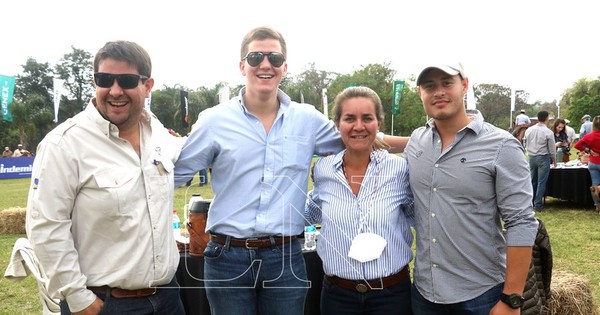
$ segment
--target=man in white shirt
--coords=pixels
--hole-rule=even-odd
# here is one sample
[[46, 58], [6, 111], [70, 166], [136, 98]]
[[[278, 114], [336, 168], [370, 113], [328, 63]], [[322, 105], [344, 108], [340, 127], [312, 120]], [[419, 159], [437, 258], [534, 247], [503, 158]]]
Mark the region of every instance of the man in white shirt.
[[592, 131], [592, 127], [591, 116], [588, 114], [587, 114], [582, 117], [582, 124], [580, 128], [579, 140], [580, 138], [581, 140], [584, 136]]
[[570, 127], [569, 125], [570, 121], [567, 119], [565, 119], [565, 130], [569, 144], [569, 147], [573, 147], [574, 144], [576, 139], [576, 134], [574, 128]]
[[108, 43], [97, 52], [93, 65], [96, 94], [84, 111], [69, 119], [47, 134], [39, 145], [33, 167], [27, 207], [26, 230], [33, 249], [48, 277], [48, 293], [59, 300], [62, 314], [149, 314], [185, 314], [175, 275], [179, 261], [179, 254], [172, 230], [172, 215], [174, 188], [173, 165], [179, 153], [178, 141], [143, 104], [154, 86], [150, 57], [142, 47], [133, 42], [117, 41]]
[[525, 114], [525, 110], [521, 108], [520, 113], [520, 114], [516, 116], [515, 126], [528, 126], [531, 122], [529, 117]]

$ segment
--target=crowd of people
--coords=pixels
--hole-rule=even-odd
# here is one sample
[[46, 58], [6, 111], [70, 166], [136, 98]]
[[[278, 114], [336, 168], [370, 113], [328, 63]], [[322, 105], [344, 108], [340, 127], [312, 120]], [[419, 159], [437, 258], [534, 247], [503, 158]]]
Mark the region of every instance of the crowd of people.
[[[302, 314], [309, 285], [299, 236], [310, 223], [322, 225], [317, 251], [325, 271], [320, 308], [324, 314], [519, 314], [538, 224], [533, 210], [541, 208], [545, 174], [556, 158], [555, 134], [547, 126], [548, 112], [539, 112], [537, 125], [528, 128], [524, 136], [525, 146], [505, 131], [485, 122], [479, 110], [466, 110], [464, 100], [470, 81], [459, 62], [426, 65], [417, 77], [417, 89], [429, 120], [408, 137], [391, 137], [378, 132], [384, 118], [380, 97], [372, 90], [361, 86], [346, 88], [336, 97], [332, 122], [310, 105], [295, 102], [278, 87], [287, 72], [287, 45], [282, 34], [271, 27], [256, 27], [242, 38], [238, 68], [247, 81], [236, 97], [201, 112], [188, 137], [175, 137], [143, 106], [154, 85], [150, 55], [139, 44], [127, 41], [109, 41], [96, 53], [93, 65], [96, 94], [84, 111], [52, 130], [38, 145], [27, 206], [26, 233], [48, 278], [49, 295], [60, 300], [62, 314], [184, 314], [175, 273], [180, 260], [171, 225], [174, 189], [189, 181], [198, 172], [210, 168], [213, 193], [206, 229], [211, 238], [204, 252], [204, 283], [212, 314]], [[554, 128], [563, 143], [565, 121]], [[581, 140], [597, 142], [594, 131]], [[408, 265], [415, 258], [412, 282]], [[314, 182], [312, 191], [307, 192], [309, 176]], [[323, 156], [311, 168], [313, 155]], [[416, 241], [416, 254], [410, 247]]]
[[14, 152], [11, 150], [9, 146], [6, 146], [2, 154], [2, 158], [17, 157], [24, 157], [33, 156], [33, 154], [29, 151], [24, 149], [23, 145], [18, 143], [17, 148]]

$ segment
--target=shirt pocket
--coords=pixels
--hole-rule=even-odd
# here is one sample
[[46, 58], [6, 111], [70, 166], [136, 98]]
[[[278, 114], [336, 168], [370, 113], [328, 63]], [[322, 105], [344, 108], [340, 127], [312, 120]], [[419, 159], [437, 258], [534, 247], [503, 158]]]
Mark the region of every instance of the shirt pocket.
[[283, 137], [283, 164], [284, 168], [302, 171], [307, 169], [309, 165], [310, 159], [313, 155], [313, 151], [309, 137], [293, 135], [288, 135]]
[[125, 170], [118, 170], [108, 173], [104, 173], [94, 174], [93, 177], [97, 186], [97, 193], [96, 200], [101, 201], [102, 207], [106, 211], [124, 214], [131, 210], [131, 208], [129, 200], [133, 197], [132, 193], [135, 189], [135, 173]]

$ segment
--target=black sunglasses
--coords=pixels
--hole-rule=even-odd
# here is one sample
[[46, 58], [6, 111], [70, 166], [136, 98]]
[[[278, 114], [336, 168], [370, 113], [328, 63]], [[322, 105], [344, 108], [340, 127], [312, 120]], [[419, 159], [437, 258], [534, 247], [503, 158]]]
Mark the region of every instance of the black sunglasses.
[[265, 56], [266, 56], [271, 65], [277, 68], [283, 65], [285, 58], [283, 54], [278, 52], [271, 52], [267, 53], [259, 52], [250, 52], [241, 60], [246, 60], [250, 66], [255, 67], [259, 65], [263, 61]]
[[148, 77], [143, 75], [133, 74], [112, 74], [108, 73], [96, 72], [94, 75], [94, 79], [97, 86], [103, 88], [110, 88], [114, 83], [115, 78], [122, 89], [132, 89], [137, 87], [141, 79], [143, 81], [148, 79]]

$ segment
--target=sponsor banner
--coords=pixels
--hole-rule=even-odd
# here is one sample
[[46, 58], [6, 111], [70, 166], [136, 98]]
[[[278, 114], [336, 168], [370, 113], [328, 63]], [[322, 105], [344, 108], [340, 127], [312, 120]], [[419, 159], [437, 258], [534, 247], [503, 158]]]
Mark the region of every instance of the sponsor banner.
[[0, 179], [26, 178], [31, 177], [32, 171], [32, 166], [34, 161], [34, 157], [11, 157], [9, 158], [0, 158]]
[[7, 121], [12, 122], [11, 104], [13, 100], [13, 95], [15, 83], [15, 77], [0, 75], [0, 90], [1, 88], [0, 101], [3, 121]]

